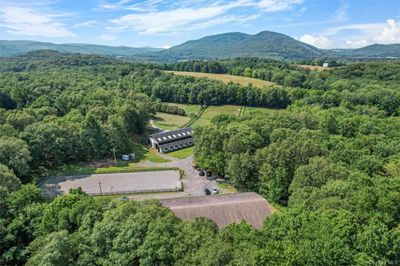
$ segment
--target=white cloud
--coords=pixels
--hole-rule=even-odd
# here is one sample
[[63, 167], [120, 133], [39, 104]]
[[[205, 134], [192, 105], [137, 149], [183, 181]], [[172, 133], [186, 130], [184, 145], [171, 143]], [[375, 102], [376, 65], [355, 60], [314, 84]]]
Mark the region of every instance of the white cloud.
[[91, 27], [94, 27], [97, 23], [97, 21], [91, 20], [87, 21], [81, 23], [78, 23], [74, 25], [74, 28]]
[[76, 35], [67, 29], [61, 22], [57, 21], [62, 15], [58, 15], [50, 13], [46, 13], [35, 10], [31, 8], [24, 7], [10, 6], [0, 6], [0, 27], [5, 28], [7, 32], [14, 35], [29, 36], [37, 36], [50, 38], [55, 37], [73, 37]]
[[110, 21], [114, 26], [107, 28], [110, 30], [121, 31], [130, 28], [142, 33], [150, 34], [171, 32], [176, 31], [190, 30], [209, 27], [229, 22], [245, 23], [244, 22], [255, 18], [255, 15], [247, 16], [236, 16], [232, 15], [228, 16], [223, 16], [231, 9], [239, 7], [243, 4], [249, 2], [247, 1], [240, 0], [232, 2], [229, 4], [216, 4], [203, 7], [181, 7], [174, 9], [141, 13], [136, 13], [123, 16], [117, 19], [113, 19]]
[[297, 39], [300, 40], [302, 42], [321, 48], [325, 49], [332, 48], [332, 43], [326, 36], [320, 35], [314, 35], [306, 34], [301, 36]]
[[295, 5], [303, 3], [304, 0], [260, 0], [257, 4], [258, 7], [263, 10], [267, 12], [275, 12], [280, 11], [287, 10], [291, 8]]
[[379, 36], [375, 38], [376, 41], [380, 43], [385, 44], [400, 43], [400, 25], [398, 25], [394, 19], [388, 19], [386, 25]]
[[352, 49], [364, 47], [370, 44], [367, 40], [363, 39], [359, 39], [361, 40], [347, 40], [346, 43], [347, 48], [351, 48]]
[[375, 43], [387, 44], [400, 43], [400, 24], [393, 19], [389, 19], [384, 23], [374, 23], [352, 24], [347, 24], [330, 28], [318, 34], [306, 34], [300, 37], [299, 40], [321, 48], [360, 48]]

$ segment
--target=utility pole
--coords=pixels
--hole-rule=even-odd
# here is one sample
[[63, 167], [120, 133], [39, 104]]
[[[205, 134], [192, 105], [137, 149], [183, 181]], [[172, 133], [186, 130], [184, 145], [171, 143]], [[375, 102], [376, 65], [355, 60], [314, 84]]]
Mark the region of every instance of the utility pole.
[[100, 195], [102, 195], [102, 193], [101, 182], [99, 179], [98, 185], [99, 183]]
[[114, 158], [114, 162], [116, 166], [117, 164], [116, 153], [116, 149], [114, 148], [112, 148]]

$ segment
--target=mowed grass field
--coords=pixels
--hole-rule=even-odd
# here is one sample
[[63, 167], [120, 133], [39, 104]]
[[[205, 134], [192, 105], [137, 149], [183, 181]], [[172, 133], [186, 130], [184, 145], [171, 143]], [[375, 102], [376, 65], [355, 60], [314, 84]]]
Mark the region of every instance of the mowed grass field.
[[[163, 113], [157, 113], [157, 116], [155, 118], [155, 124], [160, 128], [166, 130], [171, 130], [176, 129], [181, 127], [190, 120], [190, 117], [198, 113], [200, 109], [199, 105], [172, 104], [170, 104], [178, 106], [186, 111], [187, 116], [182, 116]], [[210, 124], [212, 119], [218, 115], [225, 114], [232, 114], [236, 116], [239, 116], [242, 106], [234, 105], [222, 105], [220, 106], [208, 106], [199, 119], [194, 122], [191, 126], [202, 126]], [[259, 113], [264, 113], [279, 112], [282, 110], [257, 107], [245, 107], [243, 113], [240, 115], [249, 115]]]
[[225, 83], [234, 82], [232, 83], [237, 83], [244, 86], [249, 86], [247, 85], [252, 84], [256, 87], [262, 88], [267, 87], [271, 87], [272, 85], [276, 85], [275, 83], [263, 80], [258, 79], [239, 76], [237, 76], [226, 74], [216, 74], [208, 73], [194, 72], [172, 71], [165, 71], [169, 73], [174, 73], [175, 75], [190, 76], [198, 78], [207, 78], [221, 81]]
[[328, 68], [328, 67], [317, 66], [311, 65], [297, 65], [300, 67], [305, 69], [308, 68], [311, 70], [318, 71], [322, 71], [332, 69], [332, 67]]
[[190, 117], [193, 115], [195, 115], [200, 111], [201, 107], [200, 105], [184, 104], [169, 103], [168, 105], [175, 106], [176, 106], [184, 110], [185, 110], [187, 116]]
[[190, 116], [186, 116], [174, 115], [165, 113], [157, 112], [155, 117], [154, 118], [154, 122], [156, 126], [164, 130], [173, 130], [179, 128], [190, 120]]
[[237, 116], [238, 116], [241, 108], [241, 106], [233, 105], [224, 105], [220, 106], [211, 106], [207, 107], [207, 108], [202, 115], [194, 124], [194, 126], [199, 125], [201, 126], [204, 125], [210, 124], [211, 120], [218, 115], [225, 114], [231, 114]]

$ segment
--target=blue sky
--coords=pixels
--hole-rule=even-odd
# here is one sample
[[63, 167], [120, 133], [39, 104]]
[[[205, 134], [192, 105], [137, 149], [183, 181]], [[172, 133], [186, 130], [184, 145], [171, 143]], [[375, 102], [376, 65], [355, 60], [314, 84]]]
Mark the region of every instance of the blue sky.
[[242, 32], [254, 34], [264, 30], [276, 31], [321, 48], [355, 48], [374, 43], [400, 43], [400, 0], [213, 0], [188, 0], [184, 1], [174, 0], [11, 0], [0, 0], [0, 39], [13, 40], [33, 40], [60, 43], [90, 43], [112, 45], [168, 47], [205, 36], [226, 32]]

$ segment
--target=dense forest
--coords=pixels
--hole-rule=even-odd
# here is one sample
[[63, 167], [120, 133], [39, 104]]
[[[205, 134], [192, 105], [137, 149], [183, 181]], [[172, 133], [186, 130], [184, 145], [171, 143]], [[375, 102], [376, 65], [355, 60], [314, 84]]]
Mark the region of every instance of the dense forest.
[[[306, 70], [286, 62], [242, 58], [233, 60], [200, 62], [184, 62], [171, 65], [139, 64], [100, 56], [64, 54], [48, 51], [41, 51], [18, 57], [0, 60], [0, 265], [283, 265], [397, 265], [400, 255], [400, 64], [395, 62], [356, 63], [321, 72]], [[35, 183], [45, 171], [67, 164], [111, 157], [112, 150], [116, 149], [118, 154], [128, 151], [133, 136], [143, 134], [150, 116], [156, 111], [184, 114], [182, 109], [168, 107], [167, 102], [208, 105], [233, 104], [276, 108], [271, 112], [240, 116], [222, 115], [213, 119], [211, 125], [194, 128], [196, 163], [221, 175], [229, 176], [238, 190], [258, 192], [278, 207], [278, 211], [266, 221], [261, 229], [256, 230], [245, 224], [231, 225], [221, 230], [210, 220], [181, 221], [156, 201], [135, 202], [88, 196], [78, 189], [52, 200], [44, 199]], [[270, 88], [259, 88], [164, 73], [163, 69], [235, 74], [270, 80], [278, 84]]]

